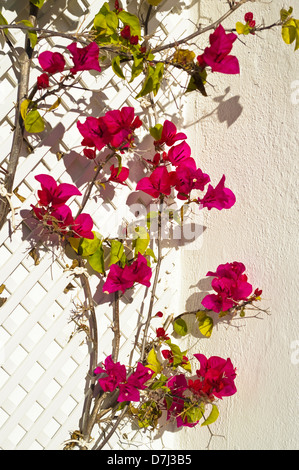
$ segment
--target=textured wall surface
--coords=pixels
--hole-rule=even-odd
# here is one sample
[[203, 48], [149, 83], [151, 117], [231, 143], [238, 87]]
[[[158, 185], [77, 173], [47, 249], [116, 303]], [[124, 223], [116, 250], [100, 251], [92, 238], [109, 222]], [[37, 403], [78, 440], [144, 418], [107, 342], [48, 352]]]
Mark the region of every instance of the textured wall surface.
[[[220, 403], [220, 417], [211, 429], [222, 437], [213, 437], [209, 444], [210, 434], [207, 428], [184, 429], [174, 434], [165, 433], [152, 444], [153, 448], [205, 449], [208, 443], [211, 449], [298, 449], [296, 418], [298, 411], [298, 353], [299, 335], [297, 313], [298, 281], [298, 206], [297, 201], [298, 153], [299, 75], [297, 52], [283, 43], [278, 29], [247, 38], [246, 45], [237, 40], [233, 50], [240, 60], [241, 76], [210, 75], [209, 97], [205, 98], [194, 94], [174, 101], [171, 88], [177, 93], [182, 83], [169, 76], [157, 105], [158, 120], [171, 119], [186, 132], [193, 156], [203, 171], [208, 173], [215, 184], [225, 173], [228, 186], [236, 193], [237, 203], [231, 210], [204, 212], [198, 219], [206, 228], [196, 242], [188, 244], [179, 251], [165, 243], [170, 255], [163, 263], [162, 282], [158, 287], [156, 308], [172, 313], [196, 309], [209, 286], [204, 274], [225, 261], [244, 261], [252, 284], [263, 289], [263, 308], [269, 308], [271, 314], [227, 324], [223, 322], [217, 325], [210, 339], [201, 338], [196, 331], [182, 340], [181, 347], [193, 353], [230, 357], [238, 371], [237, 383], [238, 393]], [[11, 235], [8, 223], [0, 233], [0, 284], [6, 284], [1, 297], [8, 297], [0, 312], [1, 369], [0, 374], [0, 447], [4, 449], [57, 449], [76, 427], [82, 410], [85, 376], [88, 366], [87, 350], [82, 332], [68, 341], [75, 327], [69, 321], [74, 303], [83, 299], [79, 282], [74, 281], [76, 289], [65, 294], [64, 290], [70, 279], [63, 270], [68, 260], [48, 247], [40, 247], [40, 262], [37, 266], [29, 254], [32, 243], [31, 226], [25, 224]], [[63, 182], [76, 182], [82, 191], [93, 170], [77, 152], [81, 139], [74, 126], [81, 114], [99, 115], [109, 108], [114, 109], [127, 105], [134, 106], [138, 114], [146, 111], [148, 103], [134, 101], [135, 87], [126, 86], [108, 70], [101, 77], [83, 72], [78, 83], [95, 91], [72, 90], [63, 94], [61, 106], [49, 118], [48, 133], [30, 141], [34, 151], [28, 154], [25, 147], [16, 177], [16, 184], [25, 202], [13, 197], [14, 206], [28, 209], [35, 200], [36, 182], [33, 174], [47, 172]], [[166, 1], [160, 5], [158, 17], [150, 25], [162, 36], [168, 34], [171, 41], [193, 32], [200, 16], [203, 23], [216, 19], [227, 9], [226, 2], [205, 0]], [[101, 2], [89, 0], [59, 0], [45, 3], [39, 25], [74, 32], [80, 24], [89, 25]], [[0, 86], [1, 162], [4, 166], [10, 150], [14, 112], [13, 103], [16, 99], [17, 74], [4, 47], [0, 55]], [[91, 213], [100, 232], [113, 233], [119, 220], [115, 210], [135, 187], [137, 179], [145, 170], [143, 165], [130, 163], [132, 171], [128, 187], [116, 187], [114, 193], [93, 197], [85, 210]], [[129, 357], [137, 324], [148, 304], [148, 295], [141, 288], [133, 303], [127, 298], [121, 305], [122, 357]], [[254, 12], [257, 23], [276, 21], [282, 6], [280, 0], [252, 3], [224, 24], [231, 28], [249, 9]], [[104, 332], [100, 340], [100, 358], [109, 354], [111, 346], [111, 310], [109, 302], [105, 304], [94, 279], [96, 309]], [[24, 19], [24, 1], [14, 0], [5, 2], [3, 14], [10, 21]], [[111, 446], [127, 449], [134, 432], [117, 434]], [[136, 435], [135, 443], [140, 449], [152, 446], [144, 437]], [[14, 33], [16, 47], [23, 44], [23, 33]], [[205, 47], [208, 34], [197, 41], [199, 47]], [[36, 67], [32, 74], [32, 85], [41, 71]], [[60, 51], [57, 40], [48, 43]], [[57, 152], [64, 152], [65, 158], [58, 160]], [[158, 28], [161, 20], [165, 21], [166, 29]], [[139, 202], [148, 203], [147, 199], [140, 196]], [[74, 199], [72, 208], [81, 201]], [[143, 150], [147, 149], [148, 142], [144, 141]], [[15, 222], [22, 220], [17, 213]]]
[[[199, 165], [217, 182], [225, 173], [227, 186], [235, 192], [237, 201], [232, 210], [219, 212], [214, 209], [204, 215], [205, 230], [201, 250], [182, 252], [181, 311], [196, 309], [210, 284], [205, 275], [208, 270], [214, 270], [222, 262], [241, 261], [246, 265], [249, 278], [255, 287], [263, 288], [261, 307], [270, 309], [270, 316], [263, 314], [259, 318], [243, 319], [230, 325], [219, 322], [210, 339], [200, 339], [193, 351], [230, 358], [237, 368], [237, 394], [220, 402], [220, 420], [212, 427], [213, 432], [225, 437], [214, 437], [209, 446], [214, 449], [298, 449], [298, 347], [299, 343], [298, 298], [298, 172], [299, 77], [298, 53], [282, 41], [279, 28], [246, 38], [246, 46], [237, 40], [232, 50], [240, 60], [241, 76], [210, 75], [210, 83], [216, 87], [210, 90], [210, 98], [190, 97], [185, 104], [186, 130]], [[271, 2], [250, 3], [239, 12], [253, 11], [257, 24], [271, 24], [277, 20], [283, 1], [275, 0]], [[176, 437], [176, 443], [184, 448], [204, 449], [210, 437], [208, 430], [194, 428], [185, 430]], [[202, 17], [216, 19], [219, 12], [225, 11], [225, 6], [219, 1], [213, 9], [208, 1], [199, 3]], [[233, 16], [224, 23], [226, 28], [234, 27], [234, 19], [243, 21], [243, 14]], [[298, 5], [293, 2], [295, 18], [299, 15]], [[194, 342], [186, 338], [186, 347]], [[199, 13], [195, 8], [193, 19]]]

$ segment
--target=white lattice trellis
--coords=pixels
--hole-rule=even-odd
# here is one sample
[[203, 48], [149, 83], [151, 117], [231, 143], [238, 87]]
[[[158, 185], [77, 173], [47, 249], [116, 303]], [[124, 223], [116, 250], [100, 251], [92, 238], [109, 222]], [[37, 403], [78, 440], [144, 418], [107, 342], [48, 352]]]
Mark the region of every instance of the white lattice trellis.
[[[77, 89], [63, 93], [60, 106], [53, 114], [47, 114], [48, 128], [39, 138], [28, 136], [28, 147], [24, 146], [15, 180], [15, 186], [24, 201], [13, 195], [12, 203], [16, 209], [16, 230], [11, 231], [10, 223], [6, 224], [0, 234], [0, 285], [6, 285], [0, 298], [8, 298], [0, 310], [1, 323], [0, 332], [1, 359], [0, 380], [0, 448], [5, 449], [59, 449], [71, 432], [77, 428], [83, 405], [85, 380], [89, 362], [88, 353], [83, 333], [76, 334], [69, 340], [74, 330], [70, 317], [74, 302], [83, 297], [79, 281], [69, 277], [69, 272], [63, 270], [69, 259], [62, 257], [58, 248], [39, 246], [40, 259], [37, 265], [29, 254], [34, 236], [39, 237], [28, 223], [21, 223], [23, 213], [36, 201], [35, 194], [38, 185], [34, 178], [35, 174], [48, 173], [61, 182], [75, 183], [82, 191], [93, 172], [93, 167], [73, 149], [80, 145], [81, 138], [75, 126], [77, 120], [85, 115], [99, 116], [109, 108], [116, 109], [125, 105], [134, 106], [137, 113], [145, 110], [134, 98], [139, 81], [127, 86], [109, 70], [100, 75], [83, 72], [78, 81], [78, 86], [92, 91]], [[0, 55], [0, 83], [1, 163], [4, 167], [11, 148], [17, 80], [14, 61], [7, 46], [3, 45], [4, 53]], [[40, 13], [39, 25], [72, 32], [78, 27], [90, 26], [92, 19], [99, 9], [99, 2], [88, 0], [46, 2]], [[116, 187], [113, 201], [106, 196], [93, 195], [84, 210], [91, 214], [98, 230], [106, 235], [117, 228], [113, 224], [115, 210], [134, 188], [135, 182], [132, 178], [127, 187]], [[141, 305], [146, 310], [149, 295], [142, 287], [134, 297], [133, 303], [130, 298], [122, 300], [120, 317], [122, 333], [121, 346], [121, 357], [125, 359], [130, 355], [138, 322], [142, 319]], [[93, 278], [92, 285], [101, 335], [99, 342], [99, 354], [102, 360], [111, 350], [112, 330], [111, 308], [97, 287], [99, 279]], [[176, 261], [173, 255], [163, 265], [163, 282], [158, 286], [156, 308], [170, 311], [176, 302], [177, 290], [175, 265]], [[5, 2], [3, 13], [8, 21], [17, 21], [26, 18], [25, 2], [17, 1]], [[166, 83], [164, 97], [159, 101], [157, 111], [172, 115], [171, 106]], [[175, 30], [176, 39], [185, 32], [187, 25], [182, 22], [178, 26], [173, 18], [169, 31]], [[14, 31], [11, 40], [15, 47], [23, 46], [24, 34], [20, 31]], [[163, 7], [157, 17], [160, 21], [169, 15], [171, 2], [162, 2]], [[35, 60], [31, 75], [31, 86], [35, 83], [40, 71]], [[140, 175], [144, 170], [143, 163], [132, 164], [133, 174]], [[56, 38], [48, 41], [49, 46], [58, 48], [64, 42]], [[128, 444], [124, 438], [121, 442], [112, 441], [110, 445], [127, 448]], [[66, 293], [64, 291], [70, 279], [75, 288]], [[73, 208], [80, 203], [80, 199], [71, 201]], [[63, 153], [65, 157], [59, 159], [57, 151]], [[44, 40], [41, 50], [48, 49]], [[168, 34], [164, 25], [161, 34]]]

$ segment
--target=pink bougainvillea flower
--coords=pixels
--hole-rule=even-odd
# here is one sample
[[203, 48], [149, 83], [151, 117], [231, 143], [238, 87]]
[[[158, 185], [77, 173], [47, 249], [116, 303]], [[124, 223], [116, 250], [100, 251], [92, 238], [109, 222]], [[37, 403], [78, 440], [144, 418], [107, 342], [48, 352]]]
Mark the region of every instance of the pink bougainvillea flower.
[[116, 264], [112, 264], [109, 271], [107, 278], [103, 286], [103, 292], [108, 294], [119, 291], [119, 289], [123, 293], [128, 289], [132, 288], [134, 284], [134, 280], [129, 276], [124, 278], [124, 268], [122, 268]]
[[136, 36], [131, 36], [130, 39], [130, 44], [135, 45], [139, 44], [138, 43], [139, 38], [138, 35], [134, 35]]
[[224, 295], [218, 294], [207, 294], [203, 299], [201, 303], [207, 309], [216, 312], [216, 313], [225, 312], [227, 311], [235, 305], [235, 303], [233, 300], [229, 299]]
[[63, 71], [65, 66], [65, 60], [62, 54], [61, 54], [57, 52], [45, 51], [41, 53], [40, 53], [38, 57], [38, 60], [43, 70], [48, 73], [53, 74]]
[[135, 111], [133, 107], [124, 107], [120, 110], [112, 110], [107, 112], [103, 118], [107, 127], [107, 129], [111, 136], [110, 139], [110, 143], [113, 147], [118, 148], [121, 146], [128, 146], [133, 139], [133, 135], [134, 131], [142, 125], [142, 122], [138, 116], [135, 116]]
[[140, 399], [140, 394], [138, 389], [132, 385], [128, 383], [123, 383], [119, 384], [119, 395], [117, 401], [119, 402], [134, 401], [138, 402]]
[[228, 310], [238, 303], [241, 300], [247, 300], [252, 291], [252, 285], [248, 282], [247, 277], [244, 273], [245, 267], [243, 263], [237, 262], [221, 264], [217, 267], [216, 272], [208, 271], [207, 276], [215, 276], [211, 283], [213, 288], [217, 294], [212, 294], [205, 296], [202, 302], [205, 308], [212, 310], [218, 313], [222, 311], [223, 312]]
[[90, 148], [85, 148], [83, 151], [84, 154], [87, 158], [92, 160], [96, 158], [96, 151], [94, 149]]
[[178, 166], [180, 164], [184, 161], [190, 158], [191, 154], [191, 149], [189, 145], [184, 141], [179, 144], [170, 148], [169, 152], [168, 150], [167, 160], [171, 162], [174, 166]]
[[117, 13], [118, 13], [123, 10], [120, 6], [119, 1], [117, 0], [115, 0], [115, 9]]
[[125, 382], [126, 378], [126, 367], [118, 362], [116, 363], [112, 360], [112, 356], [110, 354], [105, 360], [104, 364], [104, 368], [98, 366], [94, 371], [95, 374], [103, 374], [101, 373], [107, 374], [107, 377], [100, 378], [98, 381], [104, 392], [109, 391], [114, 391], [118, 387], [121, 382]]
[[71, 227], [71, 229], [73, 232], [73, 237], [76, 238], [81, 238], [81, 237], [89, 239], [93, 239], [94, 235], [92, 231], [93, 225], [93, 221], [90, 215], [88, 214], [82, 213], [75, 219]]
[[125, 266], [123, 276], [123, 278], [128, 280], [128, 282], [132, 281], [133, 283], [137, 282], [150, 288], [150, 281], [152, 274], [152, 269], [148, 266], [146, 258], [139, 252], [137, 258], [130, 266]]
[[37, 191], [39, 199], [39, 204], [43, 206], [47, 206], [52, 205], [52, 207], [56, 207], [62, 205], [72, 196], [78, 195], [82, 195], [80, 191], [74, 185], [67, 183], [62, 183], [58, 185], [53, 177], [49, 175], [44, 174], [41, 174], [34, 177], [41, 185], [42, 189]]
[[118, 168], [113, 165], [110, 168], [111, 174], [109, 178], [109, 182], [110, 181], [122, 184], [124, 185], [125, 180], [128, 178], [129, 174], [129, 169], [125, 167], [122, 167], [120, 172], [118, 175]]
[[69, 229], [69, 228], [74, 222], [74, 221], [71, 210], [68, 206], [64, 205], [63, 205], [56, 208], [52, 211], [51, 212], [51, 216], [49, 222], [51, 224], [55, 223], [55, 225], [58, 225], [59, 229], [64, 231]]
[[161, 193], [165, 195], [170, 195], [171, 191], [171, 188], [174, 184], [174, 176], [173, 172], [169, 172], [165, 166], [161, 166], [156, 168], [149, 177], [144, 177], [137, 183], [136, 190], [141, 190], [155, 198], [159, 197]]
[[163, 317], [163, 313], [160, 311], [158, 312], [157, 312], [155, 316], [157, 317], [161, 317], [159, 318]]
[[201, 169], [197, 169], [196, 164], [194, 159], [190, 157], [182, 162], [176, 169], [176, 183], [175, 188], [178, 192], [177, 197], [182, 200], [187, 199], [193, 189], [197, 189], [203, 191], [206, 184], [210, 181], [210, 177], [206, 174], [203, 173]]
[[156, 329], [156, 334], [157, 338], [164, 340], [168, 340], [170, 339], [168, 335], [166, 333], [164, 328], [161, 327]]
[[177, 133], [177, 129], [175, 125], [175, 124], [168, 120], [165, 120], [162, 130], [161, 137], [159, 140], [154, 142], [154, 146], [159, 146], [165, 144], [170, 147], [171, 147], [178, 141], [187, 139], [187, 136], [183, 133]]
[[66, 47], [71, 53], [74, 66], [70, 71], [74, 76], [78, 71], [95, 70], [101, 72], [101, 68], [99, 64], [99, 47], [96, 42], [92, 42], [86, 46], [82, 48], [78, 48], [77, 44], [78, 43], [74, 42]]
[[49, 78], [47, 73], [44, 73], [37, 77], [37, 88], [40, 89], [45, 89], [49, 87]]
[[120, 33], [122, 37], [123, 38], [129, 40], [131, 36], [131, 32], [130, 27], [129, 25], [126, 25], [121, 31]]
[[217, 268], [215, 272], [209, 271], [207, 272], [206, 276], [213, 276], [221, 278], [222, 277], [230, 278], [234, 279], [238, 279], [241, 274], [243, 274], [246, 268], [244, 264], [243, 263], [234, 261], [234, 262], [230, 263], [220, 264]]
[[215, 188], [210, 184], [206, 193], [203, 198], [199, 198], [198, 201], [205, 209], [205, 207], [209, 210], [215, 208], [219, 210], [231, 208], [236, 202], [236, 198], [233, 192], [229, 189], [224, 186], [225, 182], [225, 174], [223, 176], [218, 184]]
[[130, 375], [127, 381], [129, 384], [139, 389], [140, 390], [144, 390], [146, 387], [146, 383], [150, 380], [154, 373], [154, 371], [150, 369], [150, 368], [143, 365], [142, 363], [138, 362], [136, 370], [133, 374]]
[[85, 123], [77, 122], [77, 127], [79, 131], [84, 138], [81, 144], [90, 147], [95, 147], [99, 150], [102, 150], [110, 141], [111, 136], [108, 131], [103, 117], [96, 118], [91, 116], [86, 118]]
[[219, 25], [214, 32], [210, 36], [210, 47], [205, 48], [204, 53], [197, 58], [198, 61], [201, 67], [206, 66], [210, 66], [213, 72], [218, 72], [226, 74], [237, 74], [240, 72], [238, 59], [235, 56], [229, 55], [232, 49], [233, 44], [237, 37], [234, 33], [226, 33], [222, 25]]
[[213, 396], [220, 399], [226, 396], [230, 396], [236, 393], [237, 390], [234, 381], [236, 377], [236, 369], [234, 368], [230, 359], [224, 359], [218, 356], [213, 356], [208, 359], [202, 354], [194, 354], [194, 356], [200, 363], [200, 369], [196, 371], [197, 376], [203, 381], [202, 385], [202, 389], [209, 397]]

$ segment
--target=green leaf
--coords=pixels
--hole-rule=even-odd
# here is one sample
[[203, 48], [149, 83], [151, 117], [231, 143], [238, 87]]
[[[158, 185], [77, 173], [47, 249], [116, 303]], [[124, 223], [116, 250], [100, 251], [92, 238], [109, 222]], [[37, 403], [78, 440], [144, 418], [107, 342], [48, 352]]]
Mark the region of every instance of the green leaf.
[[206, 70], [202, 70], [204, 71], [198, 71], [194, 72], [190, 79], [189, 83], [187, 87], [186, 93], [196, 90], [199, 90], [200, 92], [203, 96], [207, 96], [207, 94], [204, 85], [206, 82], [207, 73]]
[[112, 240], [111, 242], [110, 257], [110, 261], [109, 266], [110, 266], [119, 262], [121, 259], [124, 253], [124, 247], [122, 243], [120, 241], [116, 240]]
[[88, 261], [91, 267], [97, 272], [102, 273], [100, 274], [105, 274], [104, 257], [104, 251], [102, 243], [101, 243], [93, 254], [88, 257]]
[[210, 414], [208, 418], [200, 425], [203, 426], [209, 425], [215, 422], [217, 419], [219, 415], [219, 411], [216, 405], [212, 405], [212, 409]]
[[102, 241], [103, 237], [97, 232], [93, 231], [92, 233], [94, 234], [94, 238], [92, 239], [81, 238], [80, 241], [78, 249], [78, 254], [83, 257], [87, 257], [95, 253], [98, 248], [102, 243]]
[[202, 418], [204, 410], [204, 405], [202, 404], [200, 404], [200, 406], [195, 405], [191, 406], [188, 407], [184, 413], [184, 416], [188, 418], [187, 419], [188, 423], [194, 423], [198, 421]]
[[155, 126], [150, 128], [149, 131], [150, 131], [150, 135], [156, 140], [154, 141], [159, 141], [161, 138], [163, 127], [164, 126], [160, 124], [156, 124]]
[[[148, 355], [147, 359], [147, 363], [146, 367], [147, 367], [154, 371], [155, 374], [159, 373], [161, 370], [161, 364], [158, 359], [157, 356], [156, 352], [154, 348], [152, 348]], [[152, 377], [154, 377], [153, 375]]]
[[283, 22], [287, 20], [292, 13], [293, 12], [293, 8], [291, 7], [290, 6], [289, 10], [283, 9], [283, 7], [280, 11], [280, 16], [282, 22], [283, 20]]
[[24, 123], [26, 131], [30, 133], [38, 133], [44, 131], [45, 127], [44, 121], [37, 110], [32, 110], [25, 116]]
[[145, 251], [145, 255], [150, 257], [153, 258], [154, 262], [157, 262], [157, 258], [156, 257], [153, 250], [151, 248], [147, 248], [146, 253]]
[[132, 36], [136, 36], [137, 35], [140, 39], [141, 35], [141, 30], [140, 23], [138, 17], [130, 13], [123, 10], [118, 13], [118, 17], [126, 27], [126, 25], [130, 26], [130, 31]]
[[35, 5], [39, 8], [41, 8], [46, 0], [30, 0], [31, 3]]
[[137, 227], [135, 227], [135, 230], [136, 238], [134, 239], [132, 244], [135, 251], [135, 258], [139, 253], [143, 255], [146, 251], [150, 241], [150, 237], [145, 227], [141, 226]]
[[[100, 35], [111, 35], [115, 34], [116, 30], [118, 27], [118, 18], [115, 12], [108, 11], [107, 9], [103, 8], [102, 8], [99, 13], [95, 16], [94, 21], [94, 27]], [[109, 4], [108, 7], [109, 9]]]
[[213, 319], [209, 316], [204, 313], [199, 311], [198, 313], [197, 311], [196, 317], [198, 321], [198, 326], [200, 331], [204, 336], [208, 338], [211, 336], [213, 328]]
[[244, 24], [240, 22], [237, 22], [236, 25], [236, 30], [239, 35], [244, 34], [242, 35], [247, 35], [249, 34], [251, 29], [249, 25], [250, 24]]
[[[25, 31], [27, 34], [29, 38], [32, 50], [35, 46], [37, 42], [37, 35], [35, 31]], [[27, 27], [31, 28], [35, 27], [33, 25], [30, 21], [26, 20], [23, 20], [17, 23], [17, 24], [21, 23], [25, 25]]]
[[[172, 352], [173, 356], [173, 361], [172, 366], [175, 368], [182, 364], [183, 362], [183, 357], [187, 352], [188, 351], [184, 351], [182, 352], [179, 346], [175, 344], [172, 343], [171, 340], [166, 340], [165, 342], [170, 348]], [[189, 362], [189, 361], [186, 363], [184, 363], [185, 369], [191, 371], [191, 366]]]
[[[0, 11], [0, 25], [8, 25], [8, 23], [6, 19], [4, 17]], [[8, 33], [8, 29], [4, 28], [6, 29], [3, 29], [4, 33], [6, 34]]]
[[146, 95], [150, 93], [152, 91], [155, 97], [159, 89], [161, 81], [162, 81], [164, 70], [164, 65], [163, 63], [159, 63], [155, 66], [157, 67], [149, 66], [148, 67], [148, 71], [141, 90], [136, 97], [136, 99], [137, 99]]
[[144, 56], [136, 55], [137, 54], [133, 55], [134, 58], [131, 71], [131, 76], [130, 83], [137, 77], [138, 77], [143, 70], [143, 68]]
[[188, 331], [186, 322], [181, 318], [176, 319], [173, 324], [174, 330], [175, 332], [181, 336], [185, 336], [186, 335]]
[[119, 55], [113, 58], [111, 64], [113, 70], [116, 75], [123, 79], [125, 79], [125, 77], [120, 66], [120, 62], [121, 58]]
[[290, 44], [294, 42], [295, 40], [295, 51], [299, 49], [299, 20], [297, 20], [292, 18], [286, 22], [282, 27], [282, 33], [281, 31], [282, 37], [283, 39], [286, 44]]
[[24, 99], [21, 104], [20, 107], [20, 112], [23, 119], [24, 121], [25, 119], [29, 105], [31, 104], [29, 103], [33, 103], [32, 101], [28, 99]]

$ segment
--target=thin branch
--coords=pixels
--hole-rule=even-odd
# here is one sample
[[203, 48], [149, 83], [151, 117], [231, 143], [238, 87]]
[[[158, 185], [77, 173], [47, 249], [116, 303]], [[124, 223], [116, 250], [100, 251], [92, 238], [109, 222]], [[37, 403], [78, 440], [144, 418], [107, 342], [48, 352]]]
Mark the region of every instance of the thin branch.
[[[17, 101], [15, 116], [15, 128], [13, 138], [12, 146], [7, 169], [7, 173], [4, 180], [4, 185], [8, 193], [12, 192], [15, 175], [22, 147], [24, 135], [24, 123], [21, 115], [20, 108], [23, 100], [27, 97], [29, 85], [30, 66], [33, 50], [31, 46], [29, 38], [26, 35], [24, 53], [20, 58], [19, 61], [21, 65], [20, 70], [20, 76], [18, 88]], [[2, 228], [10, 211], [10, 206], [6, 198], [0, 196], [0, 229]], [[30, 8], [29, 21], [35, 26], [39, 9], [30, 2]]]
[[201, 28], [196, 31], [190, 35], [182, 39], [162, 46], [158, 46], [152, 50], [153, 54], [164, 50], [169, 49], [176, 47], [181, 44], [184, 44], [198, 36], [218, 27], [221, 23], [240, 7], [251, 0], [240, 0], [238, 3], [231, 5], [230, 9], [222, 16], [217, 20], [211, 24], [201, 29]]
[[143, 335], [143, 338], [141, 352], [141, 362], [145, 361], [145, 353], [147, 336], [150, 324], [155, 298], [157, 286], [159, 278], [160, 270], [162, 259], [162, 249], [161, 245], [162, 243], [161, 236], [162, 226], [161, 228], [162, 223], [161, 214], [162, 214], [163, 196], [160, 196], [160, 203], [158, 213], [158, 235], [157, 242], [158, 246], [157, 261], [154, 280], [152, 288], [150, 301], [148, 313]]

